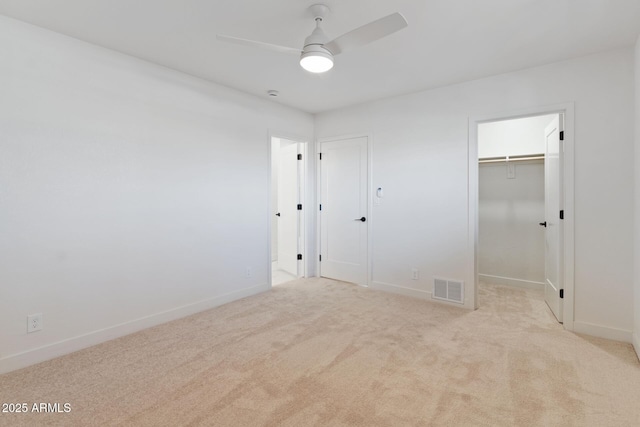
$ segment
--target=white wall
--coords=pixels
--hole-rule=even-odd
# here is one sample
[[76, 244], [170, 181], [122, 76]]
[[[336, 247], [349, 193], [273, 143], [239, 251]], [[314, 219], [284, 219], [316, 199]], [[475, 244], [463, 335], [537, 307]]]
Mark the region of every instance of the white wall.
[[[268, 289], [269, 131], [280, 131], [312, 138], [313, 116], [167, 69], [0, 16], [0, 254], [0, 373], [234, 299]], [[26, 335], [26, 315], [42, 312], [45, 330]], [[246, 267], [252, 267], [252, 277], [245, 277]]]
[[[468, 118], [571, 102], [575, 104], [575, 329], [582, 332], [630, 340], [633, 321], [632, 276], [633, 173], [633, 50], [626, 48], [600, 54], [366, 104], [318, 115], [316, 119], [316, 137], [327, 137], [368, 132], [373, 138], [373, 188], [385, 187], [385, 201], [373, 210], [373, 286], [430, 296], [433, 276], [463, 279], [468, 283], [473, 280], [473, 267], [467, 249], [474, 236], [468, 235]], [[420, 281], [410, 280], [413, 265], [421, 270]]]
[[519, 162], [515, 163], [515, 178], [507, 179], [506, 163], [494, 163], [480, 164], [479, 169], [478, 228], [478, 271], [482, 280], [490, 283], [542, 288], [545, 278], [544, 241], [544, 229], [538, 224], [544, 220], [545, 214], [544, 161]]
[[545, 115], [543, 116], [527, 117], [517, 119], [483, 123], [478, 126], [478, 158], [513, 156], [535, 154], [543, 154], [545, 150], [544, 128], [549, 124], [554, 115]]
[[634, 217], [635, 221], [634, 228], [634, 266], [635, 270], [634, 281], [634, 328], [633, 343], [637, 354], [640, 358], [640, 37], [639, 35], [635, 48], [635, 148], [635, 206]]

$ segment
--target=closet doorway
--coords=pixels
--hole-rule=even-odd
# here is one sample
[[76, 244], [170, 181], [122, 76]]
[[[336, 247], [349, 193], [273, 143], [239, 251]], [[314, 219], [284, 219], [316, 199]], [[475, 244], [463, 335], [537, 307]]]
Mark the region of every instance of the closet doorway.
[[271, 275], [272, 285], [277, 285], [305, 276], [303, 261], [305, 233], [304, 228], [305, 223], [303, 205], [304, 195], [305, 157], [306, 143], [275, 137], [271, 137], [271, 209], [270, 213], [271, 231]]
[[478, 278], [480, 282], [537, 289], [544, 293], [546, 302], [559, 322], [563, 322], [563, 291], [562, 276], [563, 232], [562, 132], [563, 114], [552, 114], [480, 123], [477, 130], [478, 148], [478, 230], [477, 253]]

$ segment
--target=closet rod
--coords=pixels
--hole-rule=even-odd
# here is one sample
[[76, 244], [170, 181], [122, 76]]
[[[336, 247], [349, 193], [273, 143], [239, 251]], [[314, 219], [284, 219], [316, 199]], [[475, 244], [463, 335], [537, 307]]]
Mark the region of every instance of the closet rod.
[[484, 158], [479, 159], [479, 163], [491, 163], [510, 162], [523, 161], [540, 160], [544, 160], [545, 157], [544, 154], [535, 154], [531, 155], [507, 156], [500, 157], [496, 157]]

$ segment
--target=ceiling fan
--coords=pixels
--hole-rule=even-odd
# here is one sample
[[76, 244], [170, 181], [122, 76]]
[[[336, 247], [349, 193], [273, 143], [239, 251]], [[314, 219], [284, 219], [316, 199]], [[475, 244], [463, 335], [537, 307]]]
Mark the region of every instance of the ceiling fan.
[[311, 34], [305, 40], [303, 48], [299, 49], [229, 36], [223, 35], [217, 35], [217, 39], [221, 41], [262, 48], [283, 53], [289, 53], [300, 55], [300, 64], [304, 69], [313, 73], [323, 73], [333, 68], [333, 57], [347, 50], [364, 45], [382, 38], [405, 28], [408, 24], [405, 18], [399, 13], [394, 13], [364, 25], [332, 40], [328, 38], [320, 26], [330, 10], [325, 4], [314, 4], [309, 9], [315, 18], [316, 27]]

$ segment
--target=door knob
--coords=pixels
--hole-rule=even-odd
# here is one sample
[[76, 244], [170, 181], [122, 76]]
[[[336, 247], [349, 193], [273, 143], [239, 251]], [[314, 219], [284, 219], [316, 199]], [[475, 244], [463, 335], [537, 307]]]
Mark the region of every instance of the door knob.
[[363, 216], [363, 217], [355, 219], [355, 221], [367, 222], [366, 221], [366, 217]]
[[539, 223], [539, 225], [545, 227], [546, 229], [547, 225], [547, 222], [546, 221], [544, 222]]
[[280, 217], [281, 216], [281, 212], [280, 214], [279, 212], [275, 214], [276, 216]]

